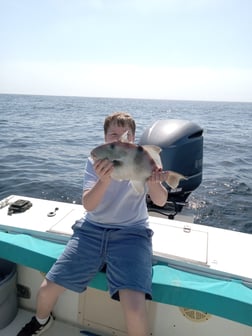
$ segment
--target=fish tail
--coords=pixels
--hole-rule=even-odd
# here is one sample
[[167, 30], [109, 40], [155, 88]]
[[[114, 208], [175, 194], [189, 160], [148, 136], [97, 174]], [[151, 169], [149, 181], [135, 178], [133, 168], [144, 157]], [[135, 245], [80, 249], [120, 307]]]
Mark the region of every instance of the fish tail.
[[186, 179], [188, 178], [183, 175], [172, 171], [169, 171], [168, 177], [166, 181], [166, 182], [172, 189], [176, 189], [178, 186], [181, 180], [188, 180]]

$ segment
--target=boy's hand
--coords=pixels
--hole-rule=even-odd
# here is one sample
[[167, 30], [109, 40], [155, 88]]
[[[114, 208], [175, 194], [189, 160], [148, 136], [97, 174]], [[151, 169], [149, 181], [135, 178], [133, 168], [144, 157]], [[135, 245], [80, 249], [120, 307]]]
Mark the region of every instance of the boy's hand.
[[113, 163], [107, 159], [101, 159], [103, 160], [98, 160], [94, 162], [93, 166], [96, 173], [98, 177], [97, 181], [91, 189], [84, 190], [82, 198], [82, 203], [84, 207], [87, 211], [93, 211], [100, 203], [108, 186], [111, 182], [111, 174], [113, 170]]
[[163, 171], [160, 169], [156, 169], [158, 170], [153, 171], [151, 176], [148, 178], [148, 182], [153, 183], [161, 183], [167, 180], [168, 178], [169, 172], [167, 171]]
[[107, 159], [103, 159], [95, 161], [94, 165], [94, 169], [96, 173], [100, 179], [101, 180], [106, 180], [111, 178], [111, 174], [113, 170], [113, 163]]
[[162, 169], [157, 169], [153, 171], [151, 176], [147, 179], [148, 188], [149, 188], [148, 192], [151, 199], [155, 204], [161, 207], [163, 207], [167, 201], [168, 193], [167, 189], [162, 185], [162, 182], [166, 181], [168, 177], [169, 173], [168, 171], [162, 171]]

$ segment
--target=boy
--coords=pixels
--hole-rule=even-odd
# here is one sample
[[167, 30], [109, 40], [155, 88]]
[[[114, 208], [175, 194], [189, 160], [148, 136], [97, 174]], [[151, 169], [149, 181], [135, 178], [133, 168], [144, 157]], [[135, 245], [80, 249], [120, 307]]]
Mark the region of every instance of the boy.
[[[152, 232], [148, 226], [148, 215], [146, 203], [146, 195], [147, 191], [153, 202], [160, 206], [164, 205], [167, 199], [167, 191], [161, 183], [166, 180], [168, 173], [161, 172], [160, 170], [154, 171], [146, 183], [146, 192], [139, 195], [132, 187], [129, 181], [117, 181], [112, 179], [113, 163], [106, 159], [93, 162], [90, 157], [87, 162], [84, 177], [82, 203], [87, 212], [83, 219], [76, 222], [73, 226], [74, 232], [63, 253], [49, 271], [39, 290], [37, 298], [37, 312], [30, 322], [16, 336], [23, 336], [40, 335], [49, 328], [53, 321], [50, 314], [60, 294], [67, 289], [79, 292], [83, 292], [94, 275], [106, 265], [106, 273], [111, 297], [120, 301], [124, 315], [128, 336], [149, 336], [145, 298], [151, 299], [152, 269], [152, 244], [151, 240]], [[129, 142], [134, 142], [135, 136], [135, 122], [130, 114], [119, 112], [106, 117], [104, 124], [105, 143], [117, 141], [126, 133]]]

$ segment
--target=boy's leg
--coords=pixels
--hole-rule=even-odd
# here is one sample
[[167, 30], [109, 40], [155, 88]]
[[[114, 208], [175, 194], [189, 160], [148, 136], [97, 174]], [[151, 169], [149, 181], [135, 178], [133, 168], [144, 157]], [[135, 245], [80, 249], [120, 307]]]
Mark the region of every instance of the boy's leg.
[[129, 336], [145, 336], [149, 335], [148, 330], [148, 321], [146, 307], [146, 298], [151, 300], [152, 272], [152, 246], [151, 241], [152, 231], [148, 229], [139, 227], [141, 228], [128, 228], [109, 232], [109, 237], [106, 252], [107, 271], [106, 271], [109, 287], [110, 294], [113, 299], [120, 299]]
[[54, 283], [46, 279], [44, 279], [37, 295], [37, 309], [36, 316], [40, 319], [44, 319], [48, 317], [52, 311], [56, 303], [58, 298], [65, 290], [65, 288]]
[[65, 289], [62, 287], [46, 279], [45, 279], [41, 285], [37, 297], [37, 307], [36, 316], [33, 316], [29, 323], [28, 323], [18, 332], [17, 336], [26, 336], [39, 335], [45, 332], [51, 325], [53, 321], [53, 317], [51, 315], [53, 308], [56, 303], [59, 296]]
[[120, 300], [122, 307], [125, 319], [126, 326], [127, 328], [128, 336], [145, 336], [149, 335], [149, 331], [147, 313], [146, 306], [145, 293], [135, 291], [126, 289], [124, 289], [119, 291]]
[[98, 271], [103, 263], [100, 251], [103, 243], [104, 230], [86, 222], [82, 229], [82, 221], [77, 221], [74, 226], [74, 233], [67, 245], [64, 251], [49, 271], [39, 290], [37, 297], [37, 312], [36, 316], [40, 319], [43, 319], [49, 316], [60, 295], [67, 289], [80, 293], [85, 290], [88, 283]]

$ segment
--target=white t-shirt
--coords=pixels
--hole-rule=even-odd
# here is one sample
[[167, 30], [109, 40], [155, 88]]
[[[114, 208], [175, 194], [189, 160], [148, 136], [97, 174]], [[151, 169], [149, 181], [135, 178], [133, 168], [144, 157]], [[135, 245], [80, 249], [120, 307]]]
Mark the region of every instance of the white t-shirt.
[[[95, 210], [86, 212], [85, 219], [92, 223], [92, 224], [108, 228], [120, 228], [128, 226], [142, 225], [148, 227], [149, 223], [149, 218], [146, 203], [146, 192], [142, 194], [137, 193], [133, 188], [130, 181], [120, 181], [112, 180], [106, 191], [101, 203], [97, 206]], [[93, 162], [91, 158], [88, 158], [84, 175], [83, 190], [87, 190], [92, 188], [98, 179], [98, 177], [93, 168]]]

